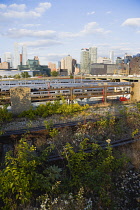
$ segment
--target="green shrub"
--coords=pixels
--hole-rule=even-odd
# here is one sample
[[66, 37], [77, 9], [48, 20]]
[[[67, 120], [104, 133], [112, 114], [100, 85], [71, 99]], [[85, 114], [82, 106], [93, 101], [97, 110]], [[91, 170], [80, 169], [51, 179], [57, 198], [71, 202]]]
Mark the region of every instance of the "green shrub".
[[45, 192], [51, 193], [52, 187], [55, 183], [59, 176], [61, 170], [56, 166], [51, 166], [47, 163], [48, 155], [53, 148], [49, 147], [42, 151], [39, 157], [36, 154], [36, 150], [35, 146], [28, 144], [25, 139], [21, 139], [19, 144], [17, 146], [16, 150], [16, 154], [14, 157], [9, 151], [6, 155], [5, 160], [5, 164], [4, 168], [0, 172], [0, 197], [4, 203], [4, 206], [0, 209], [6, 209], [10, 210], [14, 209], [18, 209], [19, 205], [23, 209], [32, 201], [38, 197], [39, 193], [41, 194]]
[[79, 104], [72, 104], [68, 105], [64, 100], [62, 100], [63, 102], [64, 103], [60, 104], [60, 101], [55, 101], [54, 103], [48, 102], [44, 105], [44, 104], [39, 105], [35, 110], [31, 109], [27, 111], [23, 111], [19, 116], [20, 117], [26, 117], [30, 119], [34, 119], [36, 115], [37, 116], [44, 117], [44, 118], [51, 115], [56, 114], [71, 114], [75, 112], [81, 111], [89, 108], [89, 106], [88, 105], [84, 106], [80, 106]]
[[11, 121], [13, 116], [11, 112], [8, 112], [7, 107], [8, 106], [2, 106], [4, 107], [0, 107], [0, 122], [9, 121]]
[[[83, 139], [85, 140], [81, 142], [79, 146], [80, 147], [78, 152], [75, 152], [74, 149], [69, 143], [65, 146], [63, 154], [66, 159], [67, 159], [68, 163], [67, 165], [69, 173], [70, 173], [68, 177], [66, 177], [66, 182], [68, 187], [73, 189], [73, 190], [77, 191], [82, 187], [83, 187], [85, 191], [90, 193], [91, 195], [92, 193], [93, 198], [97, 197], [98, 199], [98, 203], [94, 202], [100, 204], [104, 209], [111, 207], [113, 203], [111, 196], [111, 192], [114, 190], [113, 177], [117, 175], [120, 171], [126, 162], [126, 159], [122, 157], [119, 160], [114, 157], [112, 153], [112, 150], [109, 143], [105, 150], [103, 149], [97, 144], [92, 143], [89, 147], [88, 142], [87, 144], [88, 139]], [[65, 188], [65, 190], [69, 190], [67, 189]]]
[[19, 118], [24, 117], [25, 117], [32, 120], [33, 118], [34, 120], [36, 115], [34, 110], [33, 109], [29, 109], [31, 110], [24, 111], [18, 115]]

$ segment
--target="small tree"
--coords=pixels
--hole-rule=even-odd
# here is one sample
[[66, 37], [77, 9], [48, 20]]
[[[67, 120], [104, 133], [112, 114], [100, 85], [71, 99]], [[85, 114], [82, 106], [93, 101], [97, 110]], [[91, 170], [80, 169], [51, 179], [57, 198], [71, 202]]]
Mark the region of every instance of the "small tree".
[[51, 76], [55, 77], [58, 76], [58, 72], [56, 71], [52, 71], [51, 74]]
[[15, 74], [17, 75], [14, 75], [15, 80], [16, 79], [20, 79], [21, 78], [20, 74]]
[[70, 78], [71, 79], [75, 78], [74, 77], [71, 73]]
[[22, 78], [29, 78], [30, 76], [28, 72], [22, 72], [21, 75]]

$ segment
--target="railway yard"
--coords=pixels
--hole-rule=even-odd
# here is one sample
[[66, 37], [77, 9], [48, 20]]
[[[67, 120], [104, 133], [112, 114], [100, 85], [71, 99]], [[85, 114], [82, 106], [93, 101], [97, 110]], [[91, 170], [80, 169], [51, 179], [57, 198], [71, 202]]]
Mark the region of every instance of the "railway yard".
[[75, 80], [71, 79], [65, 79], [61, 80], [51, 80], [53, 81], [45, 80], [30, 80], [26, 81], [22, 80], [16, 81], [18, 80], [1, 81], [0, 84], [0, 103], [2, 104], [6, 104], [10, 103], [10, 89], [14, 87], [29, 87], [31, 91], [30, 94], [31, 100], [32, 102], [53, 101], [62, 97], [68, 101], [68, 102], [72, 102], [73, 100], [77, 100], [94, 99], [95, 97], [99, 97], [104, 100], [108, 97], [117, 98], [115, 97], [121, 96], [119, 97], [126, 95], [124, 96], [130, 97], [132, 83], [128, 82], [114, 82], [106, 81], [98, 80], [100, 81], [92, 80], [86, 80], [86, 79], [81, 81], [80, 79]]

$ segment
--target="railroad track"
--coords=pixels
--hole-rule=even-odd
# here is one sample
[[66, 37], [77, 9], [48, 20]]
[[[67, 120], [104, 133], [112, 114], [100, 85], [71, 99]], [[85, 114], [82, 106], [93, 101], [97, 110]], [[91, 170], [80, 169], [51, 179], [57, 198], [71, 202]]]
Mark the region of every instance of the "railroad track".
[[[119, 147], [125, 145], [133, 143], [140, 140], [140, 139], [140, 133], [138, 137], [139, 137], [139, 138], [129, 138], [118, 140], [110, 143], [110, 146], [113, 148]], [[63, 156], [59, 155], [51, 155], [48, 160], [49, 162], [62, 160], [65, 159]], [[108, 144], [107, 142], [103, 142], [97, 141], [97, 142], [103, 149], [107, 149], [106, 148]], [[90, 148], [83, 151], [87, 153], [88, 153], [92, 152], [92, 149]]]
[[[38, 126], [40, 127], [36, 127], [27, 129], [14, 130], [10, 131], [5, 131], [1, 136], [0, 134], [0, 138], [5, 137], [7, 137], [13, 135], [20, 135], [29, 132], [35, 132], [40, 131], [47, 130], [45, 126]], [[63, 123], [54, 124], [51, 128], [59, 128], [70, 127], [75, 126], [79, 124], [86, 124], [88, 122], [95, 122], [101, 119], [102, 118], [97, 118], [95, 119], [87, 119], [79, 121], [75, 121], [71, 122]], [[110, 145], [113, 149], [114, 148], [129, 144], [133, 143], [140, 140], [140, 133], [133, 138], [132, 137], [119, 140], [110, 143]], [[57, 161], [62, 160], [65, 158], [60, 155], [53, 155], [49, 156], [49, 161], [51, 162], [53, 161]], [[98, 143], [104, 150], [107, 147], [108, 143], [106, 142], [100, 141], [96, 141], [95, 143]], [[91, 150], [90, 146], [89, 149], [83, 150], [87, 153], [92, 152], [92, 148]], [[94, 142], [89, 142], [89, 147], [90, 145], [92, 143], [94, 143]], [[119, 116], [117, 115], [117, 117], [123, 117], [119, 115]]]
[[[47, 130], [45, 126], [41, 126], [37, 127], [30, 128], [15, 130], [5, 131], [1, 136], [1, 137], [4, 136], [19, 135], [23, 134], [27, 132], [34, 132], [38, 131]], [[59, 128], [70, 127], [75, 126], [81, 123], [82, 124], [84, 124], [88, 122], [95, 122], [99, 120], [100, 120], [100, 118], [96, 119], [98, 118], [94, 119], [87, 119], [79, 121], [75, 121], [64, 123], [59, 123], [55, 124], [50, 128]]]
[[[24, 134], [28, 132], [35, 132], [40, 131], [47, 130], [45, 126], [40, 126], [36, 127], [29, 128], [14, 130], [4, 131], [0, 136], [1, 137], [8, 136], [6, 137], [13, 135], [19, 135]], [[76, 121], [72, 121], [64, 123], [58, 123], [54, 124], [49, 128], [58, 128], [71, 127], [81, 124], [85, 124], [89, 122], [96, 122], [104, 118], [102, 117], [104, 116], [99, 116], [101, 117], [97, 117], [96, 119], [87, 119]], [[120, 118], [124, 116], [125, 115], [112, 115], [111, 117], [107, 116], [109, 117], [106, 117], [106, 119], [110, 119], [112, 117]]]

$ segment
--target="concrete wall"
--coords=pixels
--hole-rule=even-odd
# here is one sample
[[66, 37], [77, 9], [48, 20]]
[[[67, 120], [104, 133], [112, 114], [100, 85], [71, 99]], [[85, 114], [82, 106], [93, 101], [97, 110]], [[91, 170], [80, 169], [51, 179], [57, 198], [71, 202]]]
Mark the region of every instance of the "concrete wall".
[[132, 83], [134, 84], [132, 88], [131, 89], [131, 90], [133, 94], [132, 94], [130, 99], [132, 102], [136, 102], [140, 101], [140, 82], [136, 82]]
[[31, 107], [31, 101], [30, 88], [26, 87], [14, 87], [10, 89], [11, 105], [11, 109], [13, 114], [18, 114], [22, 112], [23, 111], [29, 110]]

